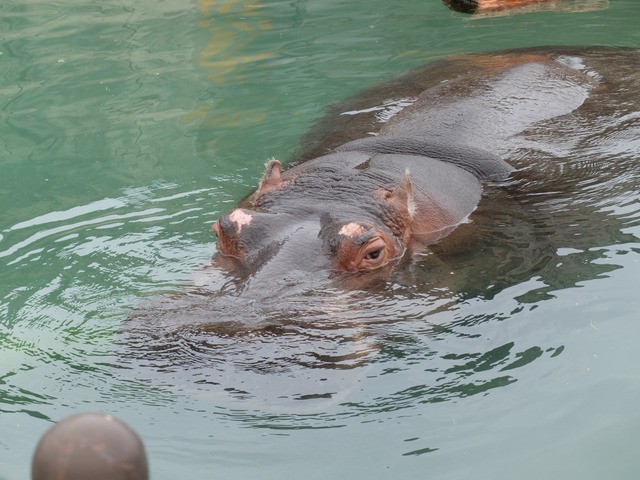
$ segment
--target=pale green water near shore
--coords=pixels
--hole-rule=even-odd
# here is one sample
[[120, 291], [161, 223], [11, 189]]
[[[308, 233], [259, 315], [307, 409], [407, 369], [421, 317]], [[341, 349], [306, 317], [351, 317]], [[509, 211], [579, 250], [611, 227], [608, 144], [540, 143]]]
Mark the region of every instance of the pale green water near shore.
[[[411, 479], [635, 478], [640, 462], [635, 452], [640, 428], [640, 376], [638, 372], [640, 237], [638, 188], [619, 207], [629, 219], [622, 232], [630, 241], [597, 246], [579, 258], [564, 286], [561, 278], [543, 301], [530, 298], [546, 286], [536, 276], [493, 293], [481, 292], [454, 306], [434, 303], [429, 323], [416, 321], [411, 298], [374, 307], [364, 347], [372, 354], [356, 367], [308, 368], [298, 363], [286, 371], [259, 373], [256, 364], [279, 354], [287, 339], [229, 340], [214, 352], [193, 351], [193, 358], [143, 371], [114, 358], [115, 333], [131, 310], [150, 294], [175, 290], [208, 261], [215, 248], [209, 225], [253, 188], [268, 157], [288, 158], [326, 106], [396, 74], [449, 54], [539, 45], [604, 45], [640, 48], [640, 4], [635, 0], [612, 0], [607, 10], [573, 14], [550, 12], [477, 19], [448, 11], [439, 0], [346, 2], [323, 1], [267, 2], [164, 1], [57, 3], [29, 1], [0, 4], [0, 480], [28, 479], [30, 456], [40, 435], [55, 421], [79, 410], [107, 410], [132, 425], [144, 437], [154, 479], [193, 478], [261, 479], [294, 478]], [[329, 398], [291, 400], [307, 382], [326, 381], [342, 394]], [[343, 331], [327, 337], [327, 355], [340, 359], [341, 335], [356, 337], [363, 334]], [[303, 341], [292, 332], [290, 341], [304, 351]], [[191, 352], [179, 344], [175, 356]]]

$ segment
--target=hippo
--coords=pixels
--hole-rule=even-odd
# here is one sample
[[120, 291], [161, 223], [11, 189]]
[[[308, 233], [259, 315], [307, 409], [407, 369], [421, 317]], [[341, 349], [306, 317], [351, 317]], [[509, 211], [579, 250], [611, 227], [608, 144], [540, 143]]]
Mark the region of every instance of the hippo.
[[635, 191], [628, 183], [637, 169], [638, 135], [635, 119], [640, 108], [640, 55], [633, 49], [601, 47], [538, 47], [507, 51], [458, 55], [439, 60], [366, 90], [332, 107], [301, 142], [302, 146], [288, 161], [288, 169], [277, 159], [269, 160], [257, 189], [212, 223], [218, 246], [210, 264], [196, 275], [187, 290], [145, 305], [134, 313], [138, 325], [151, 322], [155, 330], [192, 327], [220, 329], [222, 323], [249, 330], [309, 319], [325, 321], [337, 311], [355, 312], [351, 291], [386, 296], [402, 291], [404, 298], [479, 294], [543, 273], [550, 285], [565, 284], [567, 279], [556, 279], [559, 249], [581, 250], [635, 240], [617, 233], [623, 227], [600, 207], [604, 199], [578, 200], [593, 193], [583, 190], [592, 183], [615, 183], [620, 190]]
[[[599, 113], [604, 119], [610, 110], [617, 83], [623, 80], [638, 82], [636, 73], [621, 65], [639, 64], [636, 52], [603, 48], [539, 48], [489, 54], [465, 55], [435, 63], [375, 88], [342, 105], [319, 126], [320, 135], [305, 139], [306, 147], [285, 171], [280, 161], [270, 160], [257, 190], [212, 225], [219, 242], [213, 264], [232, 272], [248, 286], [261, 282], [270, 291], [279, 286], [290, 291], [319, 280], [328, 280], [334, 285], [359, 288], [372, 279], [384, 278], [403, 259], [428, 252], [464, 223], [473, 223], [470, 217], [483, 198], [483, 186], [539, 177], [544, 169], [535, 167], [539, 153], [571, 145], [579, 153], [579, 141]], [[620, 78], [611, 78], [609, 64], [616, 63]], [[510, 164], [524, 154], [529, 156], [529, 163]], [[532, 133], [544, 129], [547, 138]], [[563, 130], [548, 128], [558, 122]], [[555, 175], [546, 180], [552, 184]]]
[[[228, 396], [251, 403], [251, 408], [287, 411], [327, 410], [325, 402], [342, 402], [363, 380], [374, 358], [393, 359], [395, 340], [429, 354], [429, 347], [412, 334], [417, 330], [439, 332], [513, 315], [525, 305], [549, 298], [556, 291], [603, 277], [619, 267], [608, 255], [609, 250], [634, 251], [640, 165], [640, 56], [636, 50], [616, 48], [542, 47], [498, 52], [459, 55], [439, 60], [364, 91], [333, 106], [304, 139], [285, 169], [279, 160], [269, 160], [257, 189], [212, 224], [219, 241], [210, 265], [198, 271], [185, 289], [146, 300], [128, 318], [119, 337], [118, 362], [138, 378], [146, 370], [153, 385], [176, 385], [178, 391], [215, 398], [224, 405]], [[497, 303], [489, 301], [506, 292]]]

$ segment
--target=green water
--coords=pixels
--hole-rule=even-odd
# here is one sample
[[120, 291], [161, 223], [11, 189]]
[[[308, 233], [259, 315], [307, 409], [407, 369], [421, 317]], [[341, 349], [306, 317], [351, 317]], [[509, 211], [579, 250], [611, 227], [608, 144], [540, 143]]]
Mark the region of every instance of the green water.
[[[520, 300], [544, 286], [535, 276], [492, 295], [476, 295], [455, 306], [435, 305], [431, 326], [418, 322], [397, 322], [382, 312], [372, 326], [376, 342], [367, 361], [348, 369], [296, 369], [260, 375], [250, 368], [252, 362], [278, 355], [288, 338], [255, 344], [231, 339], [213, 358], [176, 346], [176, 360], [145, 371], [118, 358], [115, 335], [130, 310], [151, 294], [175, 290], [208, 262], [215, 248], [209, 225], [255, 186], [267, 158], [288, 158], [327, 105], [400, 72], [450, 54], [537, 45], [606, 45], [640, 47], [640, 4], [635, 0], [611, 0], [608, 9], [582, 13], [539, 12], [510, 17], [472, 18], [450, 12], [438, 0], [402, 1], [191, 2], [164, 1], [56, 3], [25, 0], [0, 4], [0, 480], [28, 478], [30, 457], [38, 438], [54, 421], [83, 409], [112, 412], [135, 428], [146, 442], [153, 479], [188, 478], [426, 478], [634, 478], [640, 462], [636, 453], [640, 423], [637, 339], [640, 335], [637, 288], [640, 272], [639, 243], [596, 246], [562, 289], [562, 280], [545, 301]], [[341, 396], [294, 402], [278, 395], [279, 389], [301, 394], [306, 380], [328, 382]], [[637, 219], [623, 230], [633, 239], [639, 237], [637, 196], [620, 207]], [[191, 381], [218, 368], [231, 390]], [[340, 336], [326, 340], [328, 353], [340, 354]], [[189, 351], [203, 365], [180, 367]], [[261, 392], [248, 398], [242, 386]]]

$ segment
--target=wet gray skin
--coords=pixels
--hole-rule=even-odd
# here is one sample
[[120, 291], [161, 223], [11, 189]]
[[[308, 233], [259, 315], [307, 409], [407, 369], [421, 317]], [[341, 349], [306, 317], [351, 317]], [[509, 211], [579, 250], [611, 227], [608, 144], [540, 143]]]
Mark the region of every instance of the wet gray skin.
[[602, 209], [607, 199], [637, 190], [638, 156], [640, 149], [640, 58], [635, 51], [609, 48], [540, 48], [488, 54], [466, 55], [440, 61], [376, 87], [331, 108], [326, 118], [303, 140], [301, 149], [285, 170], [272, 160], [257, 191], [216, 222], [218, 247], [211, 266], [198, 274], [190, 290], [144, 304], [130, 319], [129, 329], [152, 332], [206, 332], [210, 335], [232, 335], [261, 330], [282, 331], [297, 325], [363, 325], [377, 313], [387, 320], [408, 311], [428, 312], [437, 297], [453, 302], [466, 296], [489, 296], [534, 276], [543, 280], [550, 290], [576, 282], [571, 272], [557, 270], [561, 248], [578, 250], [634, 240], [622, 230], [630, 220]]

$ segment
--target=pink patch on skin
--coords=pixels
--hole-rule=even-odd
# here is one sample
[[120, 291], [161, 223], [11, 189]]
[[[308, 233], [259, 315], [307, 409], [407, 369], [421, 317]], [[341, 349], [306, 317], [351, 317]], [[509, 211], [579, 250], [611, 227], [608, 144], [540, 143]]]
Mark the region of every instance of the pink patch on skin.
[[250, 224], [253, 218], [252, 216], [239, 209], [235, 209], [227, 218], [236, 224], [238, 233], [242, 232], [241, 231], [243, 226]]
[[346, 224], [340, 229], [339, 234], [347, 236], [352, 237], [359, 235], [366, 232], [366, 228], [354, 222]]

